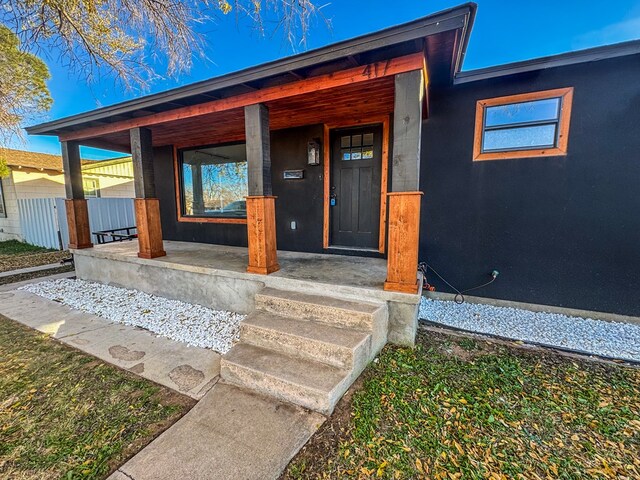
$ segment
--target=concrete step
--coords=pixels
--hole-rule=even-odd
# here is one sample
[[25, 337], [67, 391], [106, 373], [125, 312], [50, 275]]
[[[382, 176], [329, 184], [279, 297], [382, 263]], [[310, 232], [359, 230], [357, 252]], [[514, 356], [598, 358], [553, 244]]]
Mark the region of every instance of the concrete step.
[[221, 360], [221, 378], [228, 383], [253, 390], [327, 415], [332, 412], [337, 402], [348, 388], [353, 380], [353, 373], [319, 362], [305, 359], [244, 343], [237, 343]]
[[240, 340], [245, 343], [310, 360], [314, 360], [348, 370], [357, 369], [368, 362], [371, 348], [371, 333], [309, 320], [282, 316], [265, 310], [256, 310], [245, 318], [241, 325]]
[[311, 320], [339, 326], [370, 331], [374, 329], [376, 323], [382, 321], [386, 324], [388, 313], [386, 303], [361, 302], [336, 298], [330, 296], [318, 295], [290, 291], [286, 291], [270, 288], [266, 288], [256, 294], [255, 298], [256, 308], [291, 317], [296, 317], [306, 320]]

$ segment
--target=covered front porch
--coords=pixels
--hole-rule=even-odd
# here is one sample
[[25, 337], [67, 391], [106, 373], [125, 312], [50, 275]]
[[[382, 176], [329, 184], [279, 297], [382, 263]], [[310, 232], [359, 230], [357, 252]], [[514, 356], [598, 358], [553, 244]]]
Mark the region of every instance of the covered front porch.
[[289, 71], [286, 83], [254, 89], [243, 84], [242, 93], [189, 106], [85, 128], [61, 134], [67, 189], [67, 207], [71, 246], [77, 250], [92, 248], [85, 204], [81, 187], [79, 145], [107, 145], [132, 153], [136, 193], [135, 206], [138, 235], [138, 257], [150, 260], [166, 255], [164, 240], [194, 241], [247, 247], [243, 270], [250, 273], [270, 275], [282, 268], [278, 246], [286, 250], [329, 253], [374, 254], [388, 259], [382, 284], [384, 290], [416, 294], [420, 288], [417, 275], [420, 211], [419, 170], [422, 119], [426, 112], [427, 75], [425, 52], [416, 52], [355, 66], [336, 63], [329, 72], [293, 80]]
[[383, 286], [388, 272], [385, 259], [278, 251], [280, 269], [269, 276], [247, 272], [248, 248], [187, 242], [164, 241], [165, 256], [149, 259], [138, 257], [138, 245], [134, 242], [127, 242], [98, 245], [92, 248], [73, 250], [78, 278], [121, 286], [213, 308], [245, 313], [253, 312], [255, 294], [266, 288], [318, 295], [324, 295], [374, 303], [386, 303], [389, 311], [388, 340], [395, 343], [412, 343], [415, 332], [420, 295], [385, 291]]

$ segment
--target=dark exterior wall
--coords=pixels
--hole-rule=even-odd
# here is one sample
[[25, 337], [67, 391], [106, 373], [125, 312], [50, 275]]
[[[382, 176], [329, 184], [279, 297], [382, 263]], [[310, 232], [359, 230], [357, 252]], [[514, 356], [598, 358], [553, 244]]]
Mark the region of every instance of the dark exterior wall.
[[[277, 241], [278, 249], [311, 252], [322, 252], [323, 194], [322, 166], [307, 166], [307, 142], [316, 137], [322, 145], [323, 127], [319, 125], [271, 132], [272, 181], [273, 193], [277, 197], [276, 206]], [[154, 153], [156, 191], [160, 204], [163, 238], [167, 240], [184, 241], [240, 246], [247, 246], [247, 225], [185, 222], [177, 222], [177, 211], [172, 148], [157, 148]], [[305, 169], [303, 180], [283, 180], [284, 169]], [[292, 219], [296, 221], [297, 229], [292, 231], [290, 227]]]
[[[276, 211], [277, 243], [278, 249], [305, 252], [322, 252], [323, 206], [323, 178], [322, 155], [320, 166], [307, 166], [307, 145], [310, 140], [317, 139], [322, 146], [323, 130], [322, 125], [317, 125], [271, 132], [272, 183], [273, 194], [278, 197], [276, 201]], [[300, 180], [283, 180], [283, 172], [291, 169], [304, 169], [304, 178]], [[291, 221], [296, 221], [297, 230], [290, 229]]]
[[[427, 261], [452, 284], [461, 289], [484, 283], [493, 269], [500, 270], [500, 276], [494, 284], [472, 294], [493, 298], [636, 315], [640, 315], [640, 85], [640, 55], [614, 59], [465, 84], [431, 92], [431, 116], [423, 125], [421, 188], [425, 193], [422, 209], [420, 258]], [[476, 100], [568, 86], [575, 87], [567, 156], [472, 162]], [[431, 274], [428, 280], [444, 292], [449, 290]]]

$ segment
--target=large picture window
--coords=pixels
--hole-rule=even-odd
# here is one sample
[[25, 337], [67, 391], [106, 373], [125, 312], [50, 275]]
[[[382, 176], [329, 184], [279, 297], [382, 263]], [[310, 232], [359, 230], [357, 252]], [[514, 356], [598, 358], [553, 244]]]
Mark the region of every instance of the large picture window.
[[490, 160], [512, 158], [567, 155], [569, 125], [573, 88], [566, 88], [483, 100], [477, 103], [474, 151], [474, 160]]
[[248, 193], [247, 172], [246, 145], [242, 144], [225, 145], [181, 150], [179, 158], [180, 177], [181, 217], [220, 219], [246, 219], [246, 197]]

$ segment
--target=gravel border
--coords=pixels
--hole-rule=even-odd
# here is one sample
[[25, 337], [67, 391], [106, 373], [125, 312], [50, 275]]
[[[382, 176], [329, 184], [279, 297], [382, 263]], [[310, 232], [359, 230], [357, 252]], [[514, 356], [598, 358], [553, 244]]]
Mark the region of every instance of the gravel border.
[[112, 322], [144, 328], [161, 336], [193, 346], [211, 349], [222, 354], [226, 353], [239, 338], [239, 326], [245, 315], [232, 312], [216, 310], [202, 306], [169, 299], [138, 291], [76, 279], [58, 279], [23, 286], [18, 289], [23, 290], [40, 296], [101, 317]]
[[53, 251], [51, 252], [34, 252], [5, 255], [0, 255], [0, 272], [5, 272], [20, 269], [44, 265], [61, 262], [63, 260], [71, 257], [70, 251]]
[[535, 312], [521, 309], [469, 303], [458, 304], [452, 301], [433, 300], [423, 297], [420, 306], [419, 317], [428, 321], [473, 332], [494, 335], [511, 339], [574, 350], [607, 357], [640, 362], [640, 326], [626, 323], [610, 322], [588, 318], [566, 316], [562, 314], [543, 312]]

